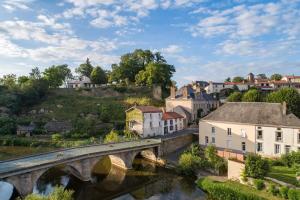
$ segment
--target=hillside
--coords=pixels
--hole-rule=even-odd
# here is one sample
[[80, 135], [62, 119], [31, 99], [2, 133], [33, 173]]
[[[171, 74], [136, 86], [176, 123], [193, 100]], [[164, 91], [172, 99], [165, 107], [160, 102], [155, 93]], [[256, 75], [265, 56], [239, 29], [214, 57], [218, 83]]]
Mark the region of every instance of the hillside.
[[18, 124], [29, 125], [27, 124], [34, 123], [37, 127], [37, 132], [50, 132], [59, 132], [59, 129], [73, 130], [73, 132], [96, 135], [103, 134], [113, 128], [122, 129], [125, 121], [125, 110], [134, 104], [163, 106], [163, 101], [154, 100], [152, 97], [152, 89], [145, 87], [120, 87], [116, 88], [112, 87], [101, 87], [103, 88], [87, 89], [81, 89], [77, 90], [73, 89], [59, 89], [51, 90], [41, 102], [37, 105], [23, 109], [21, 115], [17, 118]]

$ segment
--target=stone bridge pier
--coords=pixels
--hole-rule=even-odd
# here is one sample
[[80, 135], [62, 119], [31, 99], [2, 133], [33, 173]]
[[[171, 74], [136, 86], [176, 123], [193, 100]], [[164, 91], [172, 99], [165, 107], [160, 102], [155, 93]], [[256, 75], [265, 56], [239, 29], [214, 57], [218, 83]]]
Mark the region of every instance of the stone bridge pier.
[[63, 163], [55, 163], [47, 164], [47, 166], [39, 166], [34, 169], [28, 169], [27, 172], [21, 174], [13, 175], [3, 179], [6, 182], [12, 184], [21, 196], [24, 197], [32, 192], [33, 188], [36, 184], [39, 178], [51, 168], [59, 166], [63, 166], [63, 170], [73, 175], [79, 179], [83, 181], [91, 181], [92, 177], [91, 175], [95, 165], [105, 156], [109, 156], [112, 165], [116, 166], [122, 170], [127, 170], [132, 168], [132, 165], [135, 158], [139, 153], [144, 157], [149, 160], [156, 162], [159, 155], [159, 147], [154, 147], [154, 148], [138, 150], [126, 151], [109, 155], [102, 155], [98, 156], [92, 155], [88, 155], [87, 157], [69, 161], [67, 160]]

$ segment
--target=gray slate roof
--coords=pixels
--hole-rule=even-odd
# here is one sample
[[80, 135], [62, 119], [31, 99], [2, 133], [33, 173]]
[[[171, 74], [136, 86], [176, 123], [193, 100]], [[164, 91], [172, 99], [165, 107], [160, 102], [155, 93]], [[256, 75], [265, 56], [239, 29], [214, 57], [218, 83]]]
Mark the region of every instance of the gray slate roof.
[[279, 103], [252, 102], [228, 102], [223, 105], [216, 110], [205, 117], [201, 120], [215, 121], [226, 122], [232, 122], [244, 124], [270, 125], [273, 126], [287, 126], [300, 127], [300, 119], [293, 114], [283, 114], [283, 105]]
[[[212, 95], [205, 93], [207, 92], [202, 92], [197, 95], [195, 90], [192, 88], [188, 86], [188, 98], [191, 98], [195, 100], [204, 101], [215, 101], [215, 100]], [[179, 99], [183, 97], [183, 93], [184, 87], [180, 88], [176, 93], [176, 97], [174, 98]]]

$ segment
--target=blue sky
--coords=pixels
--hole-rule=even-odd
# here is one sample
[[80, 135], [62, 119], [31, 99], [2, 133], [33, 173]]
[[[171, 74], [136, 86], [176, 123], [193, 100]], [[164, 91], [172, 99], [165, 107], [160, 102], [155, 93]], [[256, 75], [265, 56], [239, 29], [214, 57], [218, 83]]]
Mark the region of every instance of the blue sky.
[[270, 74], [274, 73], [291, 74], [300, 74], [300, 0], [280, 0], [276, 1], [248, 0], [126, 0], [0, 0], [0, 75], [11, 73], [19, 75], [27, 74], [34, 67], [44, 68], [55, 64], [67, 64], [73, 69], [89, 57], [94, 65], [99, 65], [106, 69], [110, 69], [110, 64], [118, 62], [120, 55], [132, 51], [137, 48], [148, 49], [162, 52], [169, 63], [174, 64], [177, 71], [174, 78], [180, 85], [195, 80], [206, 80], [223, 81], [226, 77], [239, 75], [246, 76], [249, 72]]

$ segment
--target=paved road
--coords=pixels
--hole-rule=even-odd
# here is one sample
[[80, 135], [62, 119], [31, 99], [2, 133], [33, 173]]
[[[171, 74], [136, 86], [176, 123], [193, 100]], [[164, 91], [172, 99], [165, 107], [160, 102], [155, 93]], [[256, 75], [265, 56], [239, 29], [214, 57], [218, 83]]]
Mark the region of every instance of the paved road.
[[143, 140], [135, 141], [112, 144], [97, 145], [82, 147], [67, 149], [59, 151], [30, 156], [13, 160], [6, 161], [0, 162], [0, 178], [2, 174], [20, 170], [42, 165], [50, 163], [79, 157], [91, 154], [100, 153], [107, 153], [107, 156], [111, 152], [129, 149], [149, 146], [154, 145], [159, 145], [162, 141], [159, 139], [145, 139]]

